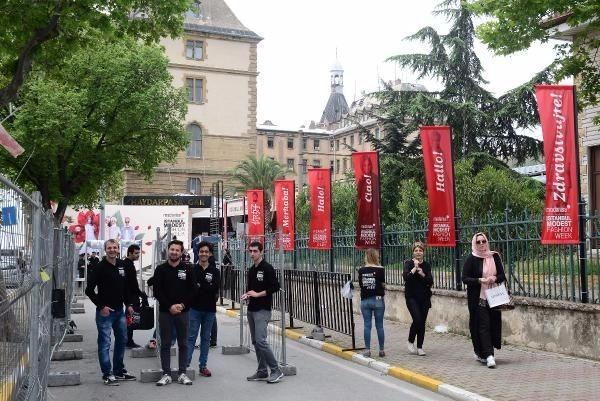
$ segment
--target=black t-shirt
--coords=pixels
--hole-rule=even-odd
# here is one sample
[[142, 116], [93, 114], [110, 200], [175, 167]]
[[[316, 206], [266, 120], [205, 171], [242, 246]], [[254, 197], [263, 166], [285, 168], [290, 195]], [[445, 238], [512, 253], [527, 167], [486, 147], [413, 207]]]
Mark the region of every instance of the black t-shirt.
[[220, 285], [220, 272], [213, 264], [209, 264], [208, 268], [204, 269], [198, 264], [193, 267], [195, 280], [197, 291], [191, 303], [191, 307], [197, 310], [208, 312], [216, 312], [216, 302]]
[[256, 292], [266, 291], [267, 296], [255, 298], [253, 297], [249, 298], [248, 311], [272, 310], [272, 294], [280, 290], [280, 285], [273, 266], [268, 263], [263, 259], [257, 266], [252, 265], [248, 272], [248, 279], [247, 290], [253, 290]]
[[383, 267], [364, 266], [360, 268], [358, 272], [359, 280], [359, 284], [361, 292], [361, 299], [365, 299], [376, 296], [384, 296], [385, 292], [383, 284], [385, 283], [385, 271]]
[[159, 310], [162, 312], [168, 312], [170, 307], [175, 304], [183, 303], [185, 307], [183, 311], [188, 311], [192, 300], [195, 294], [196, 288], [193, 275], [193, 271], [190, 264], [179, 263], [175, 268], [167, 262], [157, 266], [154, 275], [154, 289], [156, 297], [159, 302]]

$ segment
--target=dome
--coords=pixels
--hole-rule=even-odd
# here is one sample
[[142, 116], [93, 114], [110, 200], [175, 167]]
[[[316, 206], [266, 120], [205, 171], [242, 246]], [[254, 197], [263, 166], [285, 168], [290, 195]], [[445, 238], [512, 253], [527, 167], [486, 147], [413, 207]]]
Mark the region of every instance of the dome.
[[330, 71], [343, 71], [343, 68], [341, 64], [337, 58], [331, 66]]

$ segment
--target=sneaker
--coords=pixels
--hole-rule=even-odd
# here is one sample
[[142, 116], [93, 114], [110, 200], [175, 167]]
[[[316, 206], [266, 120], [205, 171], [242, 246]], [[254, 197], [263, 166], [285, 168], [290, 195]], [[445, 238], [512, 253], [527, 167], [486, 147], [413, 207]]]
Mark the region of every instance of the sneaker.
[[418, 348], [417, 350], [417, 354], [420, 356], [424, 356], [426, 355], [425, 351], [421, 348]]
[[496, 366], [496, 364], [494, 356], [490, 355], [491, 356], [488, 356], [486, 360], [487, 366], [489, 368], [495, 368]]
[[474, 353], [473, 355], [476, 361], [477, 361], [484, 364], [487, 363], [487, 360], [484, 358], [479, 357], [478, 355]]
[[128, 374], [127, 370], [124, 370], [120, 373], [122, 374], [116, 374], [114, 375], [117, 381], [135, 381], [136, 379], [136, 377], [132, 375]]
[[134, 342], [131, 342], [126, 344], [126, 348], [130, 349], [135, 348], [140, 348], [141, 346]]
[[103, 382], [105, 385], [114, 386], [119, 386], [119, 384], [117, 380], [114, 375], [109, 375], [107, 376], [103, 376]]
[[265, 381], [269, 379], [268, 374], [255, 372], [253, 375], [247, 377], [247, 380], [250, 381]]
[[379, 353], [379, 357], [383, 357], [382, 358], [386, 356], [385, 353], [385, 351], [384, 350], [380, 350]]
[[201, 367], [199, 370], [199, 374], [204, 377], [211, 377], [212, 375], [210, 370], [205, 367]]
[[273, 372], [272, 372], [267, 381], [269, 383], [277, 383], [281, 381], [281, 380], [284, 376], [283, 372], [279, 371], [275, 371]]
[[371, 351], [369, 350], [364, 351], [362, 354], [365, 358], [366, 357], [370, 358], [371, 356]]
[[414, 354], [417, 352], [415, 348], [414, 343], [408, 341], [407, 344], [407, 346], [409, 353]]
[[211, 342], [210, 344], [210, 348], [215, 348], [217, 347], [217, 343], [215, 342]]
[[180, 373], [178, 377], [177, 381], [179, 384], [188, 385], [192, 385], [193, 383], [191, 379], [185, 374], [187, 373]]
[[163, 375], [156, 383], [157, 386], [165, 386], [173, 382], [170, 374], [163, 374]]

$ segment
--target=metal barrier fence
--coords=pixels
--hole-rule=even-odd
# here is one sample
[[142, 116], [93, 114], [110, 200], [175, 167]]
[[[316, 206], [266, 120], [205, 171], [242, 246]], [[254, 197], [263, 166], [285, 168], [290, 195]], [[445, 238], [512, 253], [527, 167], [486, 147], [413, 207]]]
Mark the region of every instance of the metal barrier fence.
[[[582, 300], [582, 280], [587, 284], [589, 302], [600, 303], [600, 215], [586, 216], [586, 275], [581, 275], [582, 260], [578, 253], [579, 245], [541, 245], [541, 216], [525, 213], [519, 216], [511, 215], [508, 208], [502, 216], [495, 216], [479, 221], [460, 222], [458, 245], [453, 248], [431, 247], [426, 249], [425, 257], [432, 265], [435, 289], [462, 290], [461, 278], [462, 264], [471, 251], [471, 236], [480, 231], [487, 233], [491, 248], [501, 254], [510, 287], [514, 295], [578, 302]], [[292, 269], [340, 272], [351, 274], [355, 278], [356, 271], [363, 263], [363, 252], [354, 247], [355, 234], [353, 230], [334, 234], [332, 251], [308, 250], [307, 235], [298, 234], [296, 241], [296, 256], [292, 260]], [[402, 277], [403, 262], [412, 258], [412, 244], [416, 241], [425, 241], [427, 232], [427, 220], [409, 217], [404, 221], [383, 231], [383, 261], [386, 271], [386, 283], [404, 285]]]
[[52, 351], [61, 343], [70, 318], [70, 306], [73, 294], [73, 282], [76, 264], [74, 245], [66, 231], [56, 228], [52, 214], [44, 210], [38, 193], [30, 197], [0, 174], [0, 204], [2, 213], [0, 227], [0, 324], [0, 400], [38, 401], [47, 399], [46, 386]]

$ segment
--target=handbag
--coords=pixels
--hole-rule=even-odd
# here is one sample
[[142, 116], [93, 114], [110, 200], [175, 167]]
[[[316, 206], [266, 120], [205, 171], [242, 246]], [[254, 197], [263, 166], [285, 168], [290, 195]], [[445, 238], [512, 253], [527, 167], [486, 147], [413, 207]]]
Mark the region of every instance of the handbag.
[[350, 280], [348, 280], [340, 290], [342, 297], [343, 297], [347, 299], [352, 299], [353, 297], [352, 285], [352, 281]]
[[134, 330], [148, 330], [154, 328], [154, 307], [148, 305], [147, 298], [143, 298], [141, 306], [133, 306], [133, 313], [128, 315], [127, 320], [127, 326]]
[[514, 304], [514, 300], [504, 282], [485, 290], [486, 299], [489, 307], [498, 310], [511, 310], [515, 308]]

